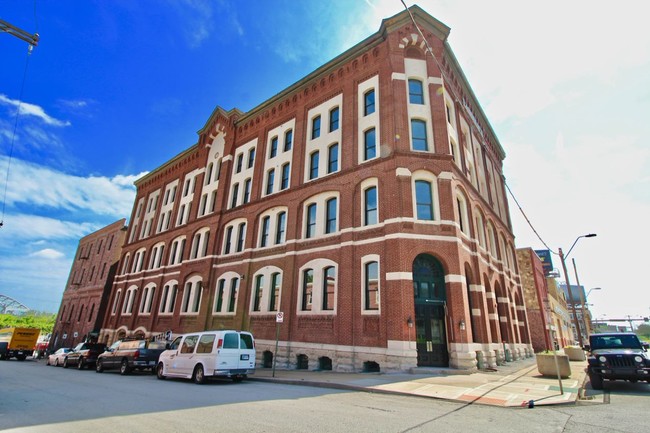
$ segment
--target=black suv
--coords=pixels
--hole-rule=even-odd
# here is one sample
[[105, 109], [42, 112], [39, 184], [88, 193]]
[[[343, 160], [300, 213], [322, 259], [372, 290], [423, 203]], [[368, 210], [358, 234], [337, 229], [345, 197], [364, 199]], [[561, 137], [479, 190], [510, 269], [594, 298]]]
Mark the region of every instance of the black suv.
[[593, 389], [600, 391], [603, 387], [603, 380], [624, 380], [633, 382], [642, 381], [650, 382], [650, 357], [647, 352], [648, 343], [641, 343], [636, 334], [632, 333], [605, 333], [590, 335], [590, 345], [584, 347], [591, 353], [588, 359], [588, 373]]
[[135, 369], [142, 370], [149, 369], [154, 373], [160, 355], [166, 348], [166, 342], [162, 341], [131, 340], [119, 341], [115, 343], [99, 356], [96, 363], [96, 372], [100, 373], [106, 370], [119, 368], [120, 374], [124, 375], [129, 373]]
[[105, 351], [106, 347], [105, 343], [93, 343], [86, 342], [82, 343], [79, 343], [72, 351], [67, 354], [63, 361], [63, 367], [68, 368], [69, 366], [76, 365], [79, 370], [83, 369], [88, 365], [94, 365], [99, 355]]

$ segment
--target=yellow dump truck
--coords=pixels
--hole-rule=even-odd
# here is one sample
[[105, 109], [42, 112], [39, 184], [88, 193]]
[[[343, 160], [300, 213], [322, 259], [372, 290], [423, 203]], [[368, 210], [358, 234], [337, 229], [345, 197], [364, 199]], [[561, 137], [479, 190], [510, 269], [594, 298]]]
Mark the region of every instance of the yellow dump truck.
[[0, 359], [5, 360], [14, 357], [19, 360], [25, 360], [33, 351], [39, 336], [40, 330], [36, 328], [17, 328], [8, 328], [0, 329]]

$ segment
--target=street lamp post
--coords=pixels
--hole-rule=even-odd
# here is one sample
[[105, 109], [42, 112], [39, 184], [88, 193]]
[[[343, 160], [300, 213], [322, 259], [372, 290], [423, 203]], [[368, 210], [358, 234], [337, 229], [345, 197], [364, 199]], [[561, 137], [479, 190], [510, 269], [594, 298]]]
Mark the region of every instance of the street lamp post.
[[575, 258], [572, 258], [572, 262], [579, 292], [581, 311], [582, 324], [584, 325], [584, 329], [587, 335], [587, 338], [590, 333], [588, 323], [586, 318], [585, 305], [586, 299], [585, 301], [586, 295], [583, 297], [584, 292], [580, 284], [576, 265]]
[[566, 265], [565, 260], [571, 252], [578, 240], [584, 237], [594, 237], [598, 235], [591, 233], [589, 234], [578, 236], [565, 256], [561, 248], [558, 249], [558, 253], [561, 261], [570, 301], [571, 309], [573, 316], [574, 325], [576, 329], [578, 342], [582, 346], [584, 343], [581, 330], [579, 324], [574, 302]]

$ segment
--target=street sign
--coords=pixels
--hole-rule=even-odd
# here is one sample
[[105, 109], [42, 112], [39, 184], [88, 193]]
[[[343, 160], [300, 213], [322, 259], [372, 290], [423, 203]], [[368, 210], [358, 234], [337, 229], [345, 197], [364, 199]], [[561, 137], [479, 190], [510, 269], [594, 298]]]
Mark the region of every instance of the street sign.
[[283, 323], [283, 312], [278, 312], [276, 315], [276, 323]]

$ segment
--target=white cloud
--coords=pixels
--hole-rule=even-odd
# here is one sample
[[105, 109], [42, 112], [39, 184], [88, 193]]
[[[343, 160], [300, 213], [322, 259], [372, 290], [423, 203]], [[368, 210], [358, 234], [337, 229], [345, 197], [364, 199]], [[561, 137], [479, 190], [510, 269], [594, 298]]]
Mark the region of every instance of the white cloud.
[[63, 253], [53, 249], [47, 248], [46, 249], [40, 250], [31, 254], [30, 256], [34, 257], [38, 257], [46, 259], [57, 259], [61, 258], [65, 256]]
[[4, 221], [4, 225], [1, 230], [4, 240], [25, 242], [31, 240], [53, 240], [78, 239], [100, 228], [99, 224], [93, 223], [70, 221], [63, 221], [59, 219], [43, 216], [19, 214], [6, 214]]
[[[133, 181], [143, 175], [119, 175], [112, 178], [101, 176], [90, 176], [86, 177], [71, 175], [46, 167], [14, 159], [12, 165], [7, 192], [7, 201], [8, 205], [27, 204], [65, 210], [69, 211], [82, 209], [96, 214], [125, 216], [130, 214], [135, 192]], [[1, 164], [6, 165], [6, 157], [0, 157]]]
[[0, 94], [0, 103], [6, 105], [18, 108], [21, 114], [24, 115], [33, 116], [40, 119], [48, 125], [62, 127], [71, 125], [70, 121], [62, 121], [54, 118], [46, 113], [44, 109], [40, 106], [8, 98], [5, 94]]

